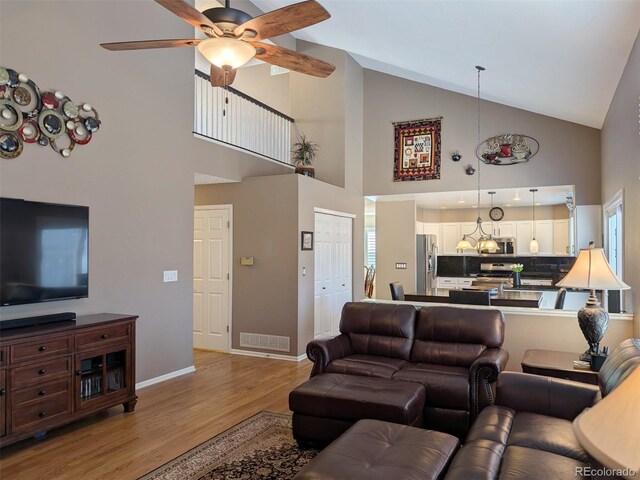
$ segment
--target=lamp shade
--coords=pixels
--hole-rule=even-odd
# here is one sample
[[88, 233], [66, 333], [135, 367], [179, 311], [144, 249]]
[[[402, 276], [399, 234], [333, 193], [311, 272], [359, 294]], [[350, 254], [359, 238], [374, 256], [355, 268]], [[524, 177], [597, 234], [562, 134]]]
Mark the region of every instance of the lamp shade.
[[612, 392], [594, 405], [579, 415], [573, 422], [573, 429], [579, 442], [590, 455], [607, 468], [620, 470], [620, 475], [629, 478], [640, 478], [640, 368], [636, 367], [627, 378], [620, 383]]
[[496, 242], [493, 238], [489, 237], [484, 237], [480, 239], [478, 246], [478, 250], [481, 251], [486, 251], [493, 252], [497, 251], [498, 247], [497, 243]]
[[456, 246], [457, 251], [458, 250], [469, 249], [473, 248], [473, 247], [469, 241], [465, 238], [461, 239]]
[[530, 253], [539, 253], [539, 245], [538, 241], [534, 238], [533, 238], [530, 243], [529, 247]]
[[610, 290], [629, 289], [630, 287], [622, 281], [613, 273], [602, 248], [590, 248], [588, 249], [581, 249], [577, 258], [572, 268], [562, 280], [555, 285], [560, 287], [579, 288], [597, 290]]
[[219, 68], [228, 67], [235, 69], [245, 64], [255, 56], [256, 50], [252, 45], [244, 41], [231, 38], [220, 37], [218, 38], [213, 38], [200, 42], [197, 47], [200, 53], [211, 63]]

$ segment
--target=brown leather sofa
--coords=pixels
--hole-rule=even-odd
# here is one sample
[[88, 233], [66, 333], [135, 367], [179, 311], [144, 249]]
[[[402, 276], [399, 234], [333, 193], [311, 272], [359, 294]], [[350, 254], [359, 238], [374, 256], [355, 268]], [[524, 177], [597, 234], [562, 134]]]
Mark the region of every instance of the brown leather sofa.
[[562, 379], [512, 372], [502, 372], [497, 380], [495, 405], [485, 408], [474, 422], [463, 447], [454, 458], [446, 477], [447, 480], [487, 480], [501, 478], [542, 478], [547, 479], [582, 478], [576, 469], [585, 467], [600, 468], [579, 443], [572, 430], [572, 421], [586, 408], [615, 389], [640, 363], [640, 339], [628, 339], [619, 345], [605, 362], [598, 374], [598, 387]]
[[426, 400], [423, 411], [425, 428], [447, 432], [463, 438], [469, 428], [470, 423], [483, 408], [493, 403], [493, 383], [507, 363], [508, 353], [501, 347], [504, 337], [504, 318], [499, 310], [465, 308], [445, 306], [422, 307], [417, 309], [410, 304], [346, 303], [343, 309], [340, 324], [341, 335], [331, 339], [312, 341], [307, 348], [307, 355], [314, 363], [310, 377], [326, 373], [373, 377], [423, 384], [426, 388]]
[[634, 369], [640, 367], [640, 339], [629, 339], [618, 346], [605, 362], [598, 375], [599, 386], [542, 376], [512, 372], [502, 372], [497, 379], [495, 405], [484, 408], [475, 421], [461, 449], [456, 452], [455, 442], [438, 432], [423, 431], [421, 435], [415, 428], [384, 422], [360, 421], [322, 452], [299, 473], [296, 479], [390, 478], [403, 479], [435, 479], [444, 476], [445, 480], [547, 479], [588, 479], [619, 478], [591, 474], [602, 468], [580, 445], [572, 430], [572, 421], [582, 411], [612, 391], [629, 376]]

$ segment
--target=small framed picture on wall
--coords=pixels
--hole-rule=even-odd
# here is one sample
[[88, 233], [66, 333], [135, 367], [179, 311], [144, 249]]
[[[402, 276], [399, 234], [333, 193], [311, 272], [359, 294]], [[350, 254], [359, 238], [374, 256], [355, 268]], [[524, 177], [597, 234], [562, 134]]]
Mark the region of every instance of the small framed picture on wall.
[[301, 234], [301, 250], [313, 250], [313, 232], [307, 231], [302, 231]]

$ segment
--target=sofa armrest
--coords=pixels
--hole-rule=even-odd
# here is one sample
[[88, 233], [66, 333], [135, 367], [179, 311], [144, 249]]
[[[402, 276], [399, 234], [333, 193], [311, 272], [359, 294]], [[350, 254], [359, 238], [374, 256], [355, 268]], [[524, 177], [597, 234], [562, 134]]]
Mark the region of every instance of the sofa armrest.
[[509, 356], [508, 352], [504, 349], [500, 348], [488, 348], [471, 364], [469, 374], [471, 401], [471, 421], [474, 420], [482, 409], [494, 403], [494, 390], [492, 384], [498, 379], [498, 374], [505, 369]]
[[499, 375], [496, 387], [496, 397], [495, 404], [511, 408], [519, 412], [530, 412], [568, 420], [572, 420], [586, 408], [592, 406], [600, 397], [600, 391], [597, 386], [556, 378], [516, 372], [504, 372]]
[[306, 352], [308, 357], [314, 364], [310, 376], [313, 377], [321, 373], [325, 372], [327, 365], [333, 360], [341, 358], [351, 354], [352, 350], [350, 340], [347, 335], [341, 334], [336, 337], [328, 339], [318, 340], [311, 341], [307, 346]]

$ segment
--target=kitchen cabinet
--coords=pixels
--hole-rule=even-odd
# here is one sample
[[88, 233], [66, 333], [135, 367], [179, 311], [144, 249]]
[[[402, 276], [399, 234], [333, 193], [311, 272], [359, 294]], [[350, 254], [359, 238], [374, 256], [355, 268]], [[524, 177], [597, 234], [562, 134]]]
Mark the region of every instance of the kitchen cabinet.
[[493, 222], [492, 235], [495, 237], [515, 237], [516, 231], [515, 222]]
[[462, 236], [461, 231], [461, 224], [457, 223], [441, 223], [441, 236], [439, 239], [440, 243], [439, 250], [443, 255], [453, 255], [461, 253], [456, 250], [457, 244], [460, 240]]
[[[541, 220], [535, 222], [535, 236], [539, 246], [539, 251], [537, 255], [553, 255], [553, 220]], [[531, 255], [529, 248], [533, 235], [533, 221], [519, 221], [514, 223], [516, 224], [516, 254], [524, 256]]]
[[471, 286], [474, 279], [470, 277], [437, 277], [437, 288], [453, 289], [457, 289], [465, 287]]
[[571, 255], [570, 230], [570, 223], [569, 219], [553, 220], [553, 255]]

